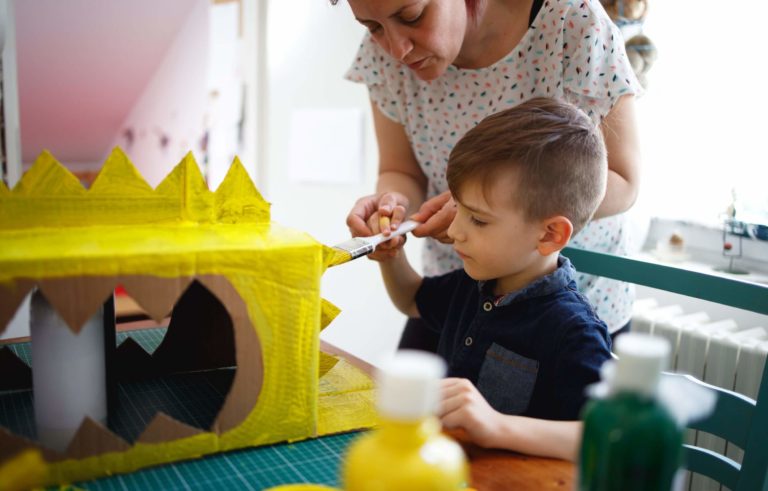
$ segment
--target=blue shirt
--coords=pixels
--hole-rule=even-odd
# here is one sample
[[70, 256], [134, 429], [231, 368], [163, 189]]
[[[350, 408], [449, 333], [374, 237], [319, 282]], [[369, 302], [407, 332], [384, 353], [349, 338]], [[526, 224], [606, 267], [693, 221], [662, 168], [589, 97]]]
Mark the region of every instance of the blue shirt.
[[584, 296], [578, 292], [574, 279], [575, 272], [568, 259], [560, 255], [556, 271], [534, 281], [522, 289], [496, 300], [493, 294], [493, 282], [479, 282], [472, 279], [462, 269], [441, 276], [425, 278], [416, 295], [416, 302], [421, 316], [430, 328], [441, 333], [437, 352], [448, 361], [448, 376], [466, 378], [473, 382], [492, 407], [505, 414], [516, 414], [545, 419], [576, 420], [586, 399], [585, 387], [599, 380], [599, 368], [610, 356], [610, 342], [605, 323], [600, 320]]

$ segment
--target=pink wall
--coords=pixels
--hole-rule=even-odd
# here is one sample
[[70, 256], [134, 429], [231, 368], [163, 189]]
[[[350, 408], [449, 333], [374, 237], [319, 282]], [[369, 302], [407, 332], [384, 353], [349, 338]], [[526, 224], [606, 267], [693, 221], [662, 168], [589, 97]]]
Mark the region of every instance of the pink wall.
[[186, 26], [188, 17], [205, 0], [133, 0], [129, 1], [59, 0], [18, 0], [14, 3], [16, 18], [20, 118], [23, 161], [30, 164], [42, 149], [49, 149], [64, 163], [101, 163], [131, 110], [164, 60], [179, 31]]
[[207, 0], [188, 0], [186, 4], [192, 6], [188, 16], [151, 78], [114, 135], [110, 146], [119, 145], [125, 150], [149, 184], [155, 186], [163, 179], [188, 151], [193, 151], [198, 162], [202, 164], [202, 141], [205, 130], [205, 114], [209, 104], [208, 81], [209, 16], [210, 6]]

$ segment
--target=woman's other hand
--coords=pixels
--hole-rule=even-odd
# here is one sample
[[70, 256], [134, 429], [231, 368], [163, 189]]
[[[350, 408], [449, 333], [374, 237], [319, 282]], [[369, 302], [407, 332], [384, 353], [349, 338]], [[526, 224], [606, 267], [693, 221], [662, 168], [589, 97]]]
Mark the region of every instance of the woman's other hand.
[[452, 243], [453, 241], [448, 236], [447, 231], [456, 214], [456, 204], [449, 190], [442, 193], [424, 202], [417, 213], [413, 214], [410, 218], [423, 223], [412, 232], [415, 237], [431, 237], [443, 243]]
[[[353, 237], [368, 237], [382, 232], [386, 237], [404, 221], [409, 200], [402, 194], [397, 192], [386, 192], [368, 196], [358, 199], [347, 217], [346, 222]], [[394, 238], [379, 245], [374, 252], [368, 255], [368, 259], [379, 260], [394, 257], [405, 243], [405, 235]]]

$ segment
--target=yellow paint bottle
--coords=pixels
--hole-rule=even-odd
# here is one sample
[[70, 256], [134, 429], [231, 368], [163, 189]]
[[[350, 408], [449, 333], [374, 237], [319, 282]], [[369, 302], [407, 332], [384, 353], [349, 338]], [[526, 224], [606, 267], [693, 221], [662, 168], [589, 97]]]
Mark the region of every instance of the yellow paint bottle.
[[441, 433], [441, 425], [435, 414], [440, 401], [440, 379], [445, 375], [445, 363], [438, 356], [425, 352], [401, 350], [379, 370], [376, 377], [377, 387], [377, 406], [380, 422], [377, 428], [359, 438], [351, 445], [343, 465], [342, 477], [345, 491], [383, 491], [388, 490], [411, 491], [436, 491], [465, 489], [468, 478], [468, 467], [464, 453], [458, 443]]

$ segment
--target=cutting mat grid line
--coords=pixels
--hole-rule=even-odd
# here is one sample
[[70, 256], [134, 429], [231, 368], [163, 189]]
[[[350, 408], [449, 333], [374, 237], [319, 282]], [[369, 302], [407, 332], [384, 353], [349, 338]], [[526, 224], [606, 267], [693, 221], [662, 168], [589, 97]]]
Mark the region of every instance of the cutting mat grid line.
[[[137, 472], [77, 483], [78, 488], [89, 490], [125, 491], [142, 489], [161, 489], [174, 491], [248, 489], [260, 490], [286, 483], [310, 483], [339, 486], [339, 466], [346, 449], [359, 433], [347, 433], [294, 443], [246, 449], [145, 469]], [[235, 370], [217, 370], [200, 377], [200, 373], [172, 375], [161, 379], [120, 385], [118, 395], [122, 407], [129, 408], [110, 424], [117, 433], [130, 441], [136, 438], [157, 411], [161, 410], [181, 421], [198, 427], [210, 425], [224, 397]], [[0, 425], [29, 438], [36, 439], [32, 390], [0, 393]], [[162, 341], [165, 328], [117, 332], [117, 345], [130, 336], [147, 351], [152, 353]], [[8, 345], [26, 363], [31, 364], [31, 351], [29, 343], [17, 343]]]

